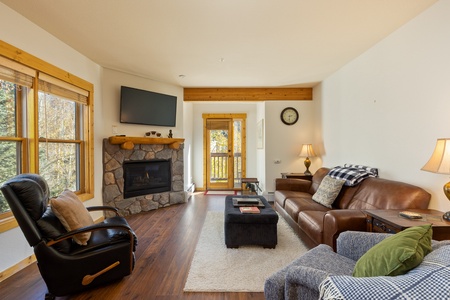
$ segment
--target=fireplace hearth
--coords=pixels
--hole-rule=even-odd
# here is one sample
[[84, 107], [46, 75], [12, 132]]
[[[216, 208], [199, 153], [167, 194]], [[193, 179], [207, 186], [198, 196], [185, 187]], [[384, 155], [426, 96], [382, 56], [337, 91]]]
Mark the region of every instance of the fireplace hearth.
[[123, 165], [124, 173], [124, 197], [127, 198], [156, 193], [171, 191], [171, 160], [153, 159], [155, 160], [133, 161], [125, 161]]

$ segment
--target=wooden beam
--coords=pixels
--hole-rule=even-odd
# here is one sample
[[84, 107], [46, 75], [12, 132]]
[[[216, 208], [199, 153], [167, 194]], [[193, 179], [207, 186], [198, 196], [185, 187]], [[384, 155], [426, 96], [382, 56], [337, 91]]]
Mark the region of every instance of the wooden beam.
[[312, 88], [184, 88], [184, 101], [254, 101], [277, 100], [312, 100], [313, 95]]

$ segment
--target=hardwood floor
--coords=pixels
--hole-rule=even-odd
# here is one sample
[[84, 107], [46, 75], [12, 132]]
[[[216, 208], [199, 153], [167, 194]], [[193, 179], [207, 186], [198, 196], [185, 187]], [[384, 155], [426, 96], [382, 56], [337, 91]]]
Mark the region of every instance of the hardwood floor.
[[[182, 291], [188, 274], [189, 268], [207, 211], [224, 211], [224, 196], [206, 196], [201, 193], [197, 193], [185, 204], [177, 205], [127, 217], [128, 222], [137, 234], [139, 242], [136, 253], [136, 265], [132, 274], [117, 282], [79, 294], [63, 297], [57, 297], [58, 300], [67, 299], [83, 300], [88, 299], [157, 299], [210, 299], [214, 300], [227, 299], [233, 300], [264, 299], [264, 293], [186, 293]], [[46, 288], [44, 283], [40, 276], [36, 262], [23, 270], [0, 283], [0, 299], [25, 299], [29, 300], [44, 299]]]

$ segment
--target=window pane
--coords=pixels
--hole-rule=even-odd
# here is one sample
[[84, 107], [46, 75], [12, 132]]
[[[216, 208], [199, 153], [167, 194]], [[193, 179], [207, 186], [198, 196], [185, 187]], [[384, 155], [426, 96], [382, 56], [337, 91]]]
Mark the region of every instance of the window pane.
[[65, 189], [69, 189], [73, 191], [79, 190], [78, 177], [77, 177], [79, 166], [78, 160], [79, 152], [79, 148], [78, 144], [68, 143], [53, 143], [39, 142], [39, 173], [47, 180], [50, 190], [51, 196], [57, 196]]
[[[0, 186], [7, 180], [15, 176], [19, 173], [18, 169], [20, 165], [20, 155], [21, 143], [17, 142], [1, 141], [0, 144]], [[10, 210], [2, 194], [0, 192], [0, 213], [3, 213]]]
[[15, 137], [16, 135], [16, 85], [7, 81], [0, 80], [0, 132], [0, 136], [9, 137]]
[[76, 140], [76, 102], [68, 100], [46, 93], [39, 91], [39, 136], [50, 139]]

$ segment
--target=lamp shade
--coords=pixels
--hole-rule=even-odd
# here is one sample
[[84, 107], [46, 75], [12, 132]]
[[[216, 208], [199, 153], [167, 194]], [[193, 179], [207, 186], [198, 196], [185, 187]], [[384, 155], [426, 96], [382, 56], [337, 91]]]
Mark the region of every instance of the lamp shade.
[[422, 170], [435, 173], [450, 174], [450, 139], [438, 139], [435, 147], [434, 151], [429, 160], [421, 169]]
[[303, 144], [300, 152], [299, 157], [315, 157], [316, 155], [312, 147], [312, 144]]

